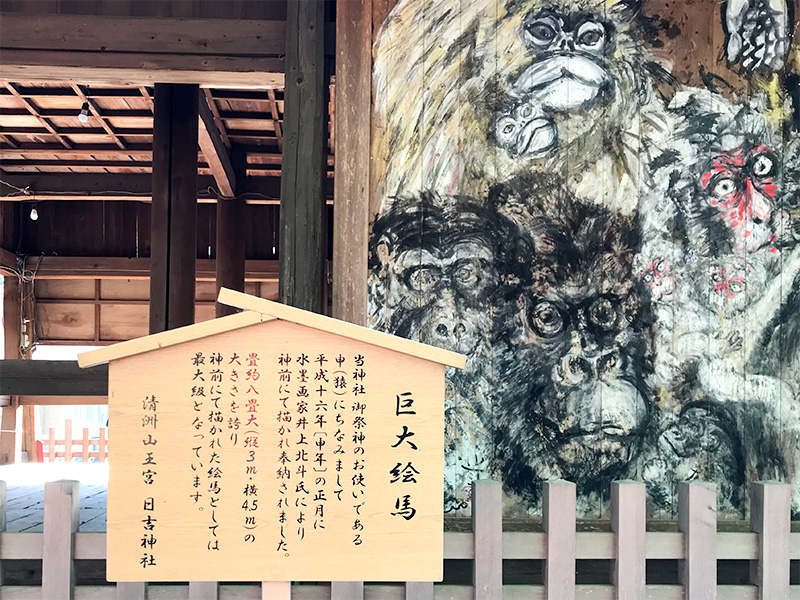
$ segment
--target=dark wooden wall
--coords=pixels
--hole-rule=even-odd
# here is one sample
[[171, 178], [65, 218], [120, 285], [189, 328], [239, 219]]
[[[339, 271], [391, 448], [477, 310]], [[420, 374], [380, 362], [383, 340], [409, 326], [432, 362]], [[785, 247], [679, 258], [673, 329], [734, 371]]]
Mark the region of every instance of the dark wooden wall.
[[[39, 219], [33, 222], [29, 217], [31, 204], [19, 205], [20, 216], [19, 221], [20, 229], [19, 252], [27, 255], [54, 254], [66, 256], [150, 257], [150, 204], [136, 202], [104, 201], [53, 201], [37, 203]], [[278, 239], [278, 207], [271, 205], [248, 205], [246, 209], [246, 259], [277, 259]], [[216, 217], [215, 204], [198, 204], [197, 258], [216, 258]], [[0, 239], [0, 245], [11, 251], [17, 249], [8, 235]], [[330, 246], [326, 257], [332, 256]]]
[[253, 20], [285, 20], [287, 0], [56, 0], [0, 0], [0, 10], [11, 12], [24, 12], [34, 14], [64, 14], [148, 17], [208, 18], [244, 19]]

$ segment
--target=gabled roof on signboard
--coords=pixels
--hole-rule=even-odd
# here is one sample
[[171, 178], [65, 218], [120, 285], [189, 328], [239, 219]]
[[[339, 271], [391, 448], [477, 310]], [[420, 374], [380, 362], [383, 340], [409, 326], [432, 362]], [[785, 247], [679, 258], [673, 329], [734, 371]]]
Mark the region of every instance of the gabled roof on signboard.
[[387, 349], [456, 368], [464, 368], [466, 356], [321, 315], [224, 288], [219, 293], [218, 302], [246, 310], [240, 313], [120, 343], [78, 355], [78, 362], [81, 367], [87, 367], [226, 332], [277, 319], [283, 320], [367, 343]]

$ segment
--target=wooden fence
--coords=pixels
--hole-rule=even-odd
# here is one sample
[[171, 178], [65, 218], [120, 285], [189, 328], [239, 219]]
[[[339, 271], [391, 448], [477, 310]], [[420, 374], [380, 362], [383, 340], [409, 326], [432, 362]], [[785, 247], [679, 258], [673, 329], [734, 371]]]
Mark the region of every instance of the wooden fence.
[[[83, 463], [89, 462], [91, 458], [96, 458], [98, 462], [106, 462], [108, 454], [107, 440], [107, 428], [100, 428], [98, 438], [90, 438], [88, 428], [83, 428], [82, 438], [76, 440], [72, 438], [72, 421], [68, 418], [65, 422], [65, 434], [64, 439], [56, 439], [55, 429], [50, 427], [48, 439], [39, 442], [43, 445], [37, 449], [42, 462], [55, 462], [57, 458], [63, 458], [65, 462], [71, 462], [79, 457]], [[79, 446], [79, 450], [75, 451], [75, 446]], [[63, 448], [60, 452], [57, 447]]]
[[[369, 584], [348, 581], [329, 584], [276, 583], [222, 584], [215, 582], [193, 582], [181, 585], [132, 583], [102, 586], [75, 586], [75, 560], [104, 560], [106, 556], [106, 533], [79, 533], [79, 482], [62, 481], [45, 484], [43, 533], [0, 533], [0, 561], [30, 559], [42, 561], [42, 587], [0, 585], [0, 597], [4, 600], [109, 599], [210, 600], [214, 599], [309, 600], [454, 600], [589, 599], [664, 600], [749, 599], [780, 600], [799, 597], [800, 586], [790, 586], [790, 560], [800, 560], [800, 533], [790, 533], [790, 486], [770, 482], [753, 484], [750, 532], [717, 532], [714, 485], [698, 482], [680, 484], [678, 531], [646, 531], [645, 485], [633, 482], [614, 482], [612, 492], [610, 531], [576, 531], [575, 485], [561, 480], [545, 483], [542, 532], [502, 531], [502, 497], [499, 484], [490, 480], [475, 483], [472, 498], [472, 532], [444, 534], [444, 558], [472, 561], [472, 586], [425, 583]], [[503, 560], [543, 560], [544, 585], [504, 585], [502, 579]], [[610, 559], [612, 583], [604, 585], [576, 585], [576, 559]], [[649, 584], [646, 580], [646, 560], [669, 559], [678, 561], [680, 583], [669, 585]], [[717, 560], [743, 560], [752, 578], [752, 585], [717, 585]], [[5, 530], [5, 484], [0, 481], [0, 522]]]

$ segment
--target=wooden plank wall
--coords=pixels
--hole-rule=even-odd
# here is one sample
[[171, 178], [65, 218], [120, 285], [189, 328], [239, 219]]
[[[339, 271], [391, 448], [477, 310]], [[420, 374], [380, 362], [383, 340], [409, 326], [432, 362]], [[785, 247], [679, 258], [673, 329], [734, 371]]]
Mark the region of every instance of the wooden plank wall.
[[[150, 257], [150, 235], [151, 207], [150, 203], [107, 201], [52, 201], [37, 204], [39, 218], [36, 222], [26, 218], [21, 219], [21, 238], [20, 253], [29, 255], [48, 254], [73, 256]], [[245, 212], [246, 258], [251, 259], [276, 259], [278, 246], [278, 205], [247, 205]], [[198, 204], [197, 258], [216, 258], [216, 204]]]
[[258, 20], [262, 19], [277, 20], [285, 20], [287, 0], [259, 0], [258, 2], [250, 0], [0, 0], [0, 10], [10, 12], [20, 12], [34, 14], [67, 14], [145, 17], [213, 18]]
[[[37, 338], [40, 343], [57, 344], [77, 344], [98, 345], [127, 340], [148, 334], [148, 312], [150, 285], [148, 279], [64, 280], [39, 279], [35, 283]], [[214, 303], [216, 296], [216, 290], [214, 281], [196, 281], [196, 296], [195, 323], [209, 320], [215, 317]], [[244, 285], [246, 293], [273, 300], [277, 299], [277, 282], [251, 282]]]

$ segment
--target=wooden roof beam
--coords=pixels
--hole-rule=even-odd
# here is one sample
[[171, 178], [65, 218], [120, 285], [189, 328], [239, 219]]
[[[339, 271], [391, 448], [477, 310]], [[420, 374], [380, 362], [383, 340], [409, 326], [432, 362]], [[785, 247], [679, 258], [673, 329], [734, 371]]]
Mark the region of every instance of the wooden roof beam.
[[[280, 21], [221, 19], [153, 18], [136, 17], [122, 19], [112, 16], [88, 15], [52, 15], [3, 12], [0, 21], [0, 48], [3, 58], [0, 68], [0, 81], [70, 81], [82, 84], [99, 84], [119, 86], [148, 85], [163, 81], [248, 88], [283, 87], [284, 58], [286, 43], [286, 22]], [[332, 56], [334, 51], [331, 34], [327, 55]]]
[[87, 95], [84, 87], [72, 82], [71, 87], [74, 91], [89, 108], [92, 114], [98, 119], [101, 126], [107, 134], [111, 136], [115, 143], [123, 150], [127, 149], [127, 144], [119, 137], [117, 133], [103, 117], [99, 108], [95, 102], [90, 98]]
[[206, 163], [208, 164], [213, 176], [222, 195], [228, 197], [234, 197], [236, 193], [236, 179], [227, 148], [222, 139], [205, 95], [200, 95], [199, 99], [198, 130], [198, 142]]
[[210, 89], [204, 87], [203, 92], [216, 124], [223, 142], [227, 148], [232, 147], [226, 131], [225, 125], [221, 117], [216, 103]]
[[267, 92], [270, 103], [270, 109], [273, 121], [274, 129], [277, 140], [278, 148], [282, 153], [283, 145], [283, 139], [281, 123], [274, 89], [268, 89]]
[[14, 83], [6, 82], [5, 87], [24, 104], [26, 110], [32, 115], [47, 129], [49, 133], [55, 136], [64, 147], [68, 149], [72, 148], [72, 143], [62, 135], [49, 120], [41, 115], [39, 109], [27, 98], [20, 95]]

